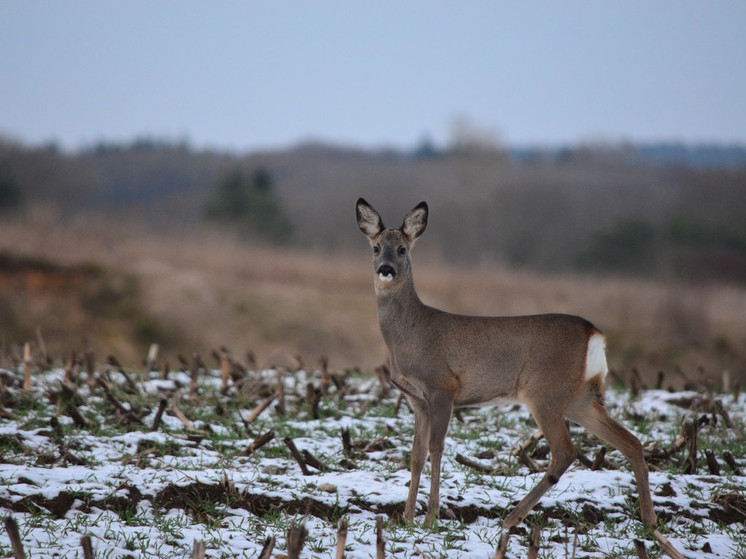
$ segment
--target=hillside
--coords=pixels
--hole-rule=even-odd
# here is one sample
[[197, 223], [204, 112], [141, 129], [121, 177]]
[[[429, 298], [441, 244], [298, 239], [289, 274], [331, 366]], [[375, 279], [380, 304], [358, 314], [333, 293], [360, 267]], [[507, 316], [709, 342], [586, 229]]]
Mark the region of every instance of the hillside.
[[[21, 344], [30, 341], [37, 352], [39, 330], [49, 355], [57, 364], [66, 361], [71, 351], [94, 350], [100, 362], [113, 353], [120, 362], [135, 366], [143, 361], [151, 343], [160, 343], [162, 356], [176, 364], [179, 353], [188, 360], [194, 351], [208, 359], [212, 351], [226, 345], [236, 356], [254, 352], [258, 366], [294, 364], [296, 354], [309, 364], [325, 354], [338, 369], [358, 366], [369, 371], [386, 360], [386, 352], [378, 329], [367, 242], [352, 222], [345, 231], [359, 246], [352, 252], [265, 248], [219, 237], [209, 239], [149, 234], [104, 222], [80, 222], [61, 229], [27, 221], [4, 223], [0, 248], [0, 308], [3, 314], [0, 358], [6, 362], [21, 358]], [[431, 256], [439, 224], [433, 223], [415, 248], [415, 280], [424, 302], [455, 312], [488, 315], [566, 312], [586, 316], [609, 335], [609, 364], [624, 378], [636, 367], [651, 384], [661, 369], [673, 385], [683, 385], [687, 377], [697, 378], [700, 368], [717, 376], [728, 370], [731, 379], [746, 381], [746, 289], [737, 286], [717, 285], [704, 286], [614, 277], [603, 278], [574, 274], [539, 274], [488, 267], [465, 267]]]
[[[0, 359], [17, 361], [23, 344], [30, 341], [57, 362], [92, 348], [101, 362], [111, 353], [124, 363], [139, 364], [153, 342], [174, 362], [197, 351], [205, 358], [222, 345], [239, 355], [254, 351], [259, 365], [293, 361], [298, 353], [308, 363], [326, 354], [334, 366], [372, 369], [387, 358], [377, 325], [367, 243], [354, 222], [354, 202], [361, 195], [375, 205], [388, 225], [397, 226], [407, 210], [424, 198], [430, 205], [430, 223], [414, 254], [417, 286], [426, 302], [454, 312], [487, 315], [563, 312], [585, 315], [609, 335], [610, 364], [624, 377], [635, 367], [652, 383], [660, 369], [680, 385], [703, 369], [718, 376], [727, 369], [733, 379], [746, 377], [746, 221], [746, 167], [696, 167], [642, 163], [625, 150], [578, 148], [559, 155], [549, 152], [524, 159], [499, 150], [469, 149], [415, 153], [373, 152], [311, 144], [271, 153], [243, 154], [196, 152], [185, 146], [141, 142], [126, 146], [100, 146], [74, 154], [10, 144], [0, 144], [0, 189], [6, 192], [0, 239]], [[249, 177], [270, 177], [264, 187], [293, 226], [291, 241], [274, 247], [219, 220], [205, 221], [205, 208], [223, 177], [239, 170]]]

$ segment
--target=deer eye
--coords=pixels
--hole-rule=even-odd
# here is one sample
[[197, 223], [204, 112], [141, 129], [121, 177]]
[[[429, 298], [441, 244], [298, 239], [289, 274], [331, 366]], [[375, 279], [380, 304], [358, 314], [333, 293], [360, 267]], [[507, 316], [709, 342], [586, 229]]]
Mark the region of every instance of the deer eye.
[[404, 256], [405, 255], [407, 251], [406, 247], [402, 246], [401, 245], [398, 249], [398, 253], [400, 256]]
[[380, 245], [374, 245], [373, 249], [373, 253], [376, 255], [380, 253], [381, 249]]

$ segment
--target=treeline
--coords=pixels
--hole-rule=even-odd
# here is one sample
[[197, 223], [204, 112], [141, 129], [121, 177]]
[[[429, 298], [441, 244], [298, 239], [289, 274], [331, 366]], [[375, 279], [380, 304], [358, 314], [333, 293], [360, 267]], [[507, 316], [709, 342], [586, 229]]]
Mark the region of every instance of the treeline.
[[[40, 206], [51, 208], [62, 219], [98, 214], [111, 218], [137, 219], [156, 232], [219, 229], [260, 242], [279, 242], [332, 250], [360, 248], [361, 242], [354, 223], [354, 201], [362, 195], [380, 210], [387, 225], [398, 225], [404, 213], [422, 199], [431, 205], [431, 224], [420, 251], [462, 264], [484, 263], [550, 270], [584, 269], [592, 271], [746, 282], [746, 167], [737, 156], [742, 148], [724, 147], [719, 160], [716, 148], [703, 149], [693, 165], [681, 164], [682, 156], [664, 158], [666, 147], [584, 146], [551, 151], [533, 150], [510, 151], [491, 146], [463, 144], [444, 151], [425, 144], [414, 152], [368, 151], [310, 143], [285, 150], [242, 155], [194, 150], [185, 145], [144, 139], [127, 144], [101, 144], [69, 155], [49, 146], [36, 148], [0, 141], [0, 211], [22, 214]], [[728, 162], [722, 165], [703, 165], [702, 160]]]

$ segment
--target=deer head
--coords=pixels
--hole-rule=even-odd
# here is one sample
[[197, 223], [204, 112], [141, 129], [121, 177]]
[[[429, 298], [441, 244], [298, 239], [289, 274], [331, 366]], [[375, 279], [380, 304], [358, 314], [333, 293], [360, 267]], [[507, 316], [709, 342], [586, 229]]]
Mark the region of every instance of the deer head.
[[361, 197], [356, 204], [357, 221], [361, 230], [369, 239], [373, 252], [373, 261], [376, 278], [376, 289], [393, 287], [402, 283], [411, 276], [411, 266], [410, 251], [415, 241], [425, 230], [428, 217], [428, 208], [426, 202], [421, 202], [406, 215], [399, 229], [385, 228], [378, 212]]

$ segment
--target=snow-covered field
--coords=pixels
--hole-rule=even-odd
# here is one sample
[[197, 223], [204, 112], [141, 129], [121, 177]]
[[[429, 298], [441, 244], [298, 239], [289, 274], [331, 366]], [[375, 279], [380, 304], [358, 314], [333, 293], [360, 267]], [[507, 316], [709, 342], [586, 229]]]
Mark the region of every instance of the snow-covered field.
[[[248, 415], [278, 384], [277, 371], [262, 371], [222, 393], [220, 371], [208, 371], [200, 376], [197, 394], [190, 390], [191, 377], [185, 372], [171, 373], [167, 380], [132, 373], [129, 385], [118, 371], [109, 372], [111, 399], [100, 385], [89, 386], [85, 374], [63, 391], [64, 369], [34, 373], [31, 391], [21, 391], [22, 371], [0, 371], [5, 387], [0, 396], [0, 516], [15, 518], [27, 557], [82, 557], [81, 536], [91, 535], [95, 557], [189, 557], [195, 540], [206, 542], [206, 557], [257, 557], [268, 536], [276, 537], [275, 554], [285, 554], [288, 526], [304, 523], [308, 533], [302, 557], [333, 557], [339, 519], [348, 518], [347, 557], [376, 557], [375, 516], [383, 516], [387, 557], [494, 557], [506, 512], [540, 479], [510, 452], [537, 430], [526, 409], [510, 405], [464, 411], [463, 423], [453, 420], [446, 443], [441, 494], [442, 516], [434, 530], [422, 526], [429, 482], [427, 467], [420, 490], [420, 514], [411, 526], [398, 521], [406, 498], [413, 416], [404, 403], [395, 414], [396, 390], [381, 399], [379, 380], [353, 375], [321, 399], [315, 420], [307, 396], [321, 384], [319, 371], [283, 373], [285, 414], [278, 414], [274, 402], [249, 424]], [[627, 390], [608, 390], [609, 412], [636, 433], [650, 451], [651, 487], [661, 530], [686, 557], [746, 557], [746, 451], [740, 435], [746, 415], [746, 393], [735, 402], [731, 394], [715, 395], [737, 428], [729, 428], [703, 395], [692, 392], [643, 391], [634, 399]], [[528, 525], [541, 525], [540, 557], [637, 557], [634, 540], [642, 540], [652, 558], [661, 551], [639, 521], [636, 487], [627, 461], [609, 448], [603, 469], [592, 471], [577, 461], [543, 499], [509, 542], [508, 557], [525, 557], [528, 544]], [[681, 434], [682, 421], [700, 420], [697, 473], [683, 474], [688, 445], [665, 455]], [[283, 441], [286, 437], [327, 467], [304, 475]], [[602, 445], [572, 426], [573, 438], [579, 452], [593, 460]], [[249, 457], [240, 454], [258, 435], [274, 430], [276, 437]], [[495, 470], [485, 474], [455, 461], [458, 454]], [[722, 469], [719, 474], [709, 473], [704, 451], [712, 450]], [[169, 400], [158, 431], [151, 430], [161, 399]], [[10, 540], [4, 529], [0, 541], [0, 555], [12, 556]], [[721, 457], [730, 451], [742, 473], [736, 476]], [[532, 456], [539, 465], [547, 464], [542, 440]], [[73, 407], [91, 424], [76, 427]], [[350, 444], [345, 451], [341, 433], [349, 429]]]

